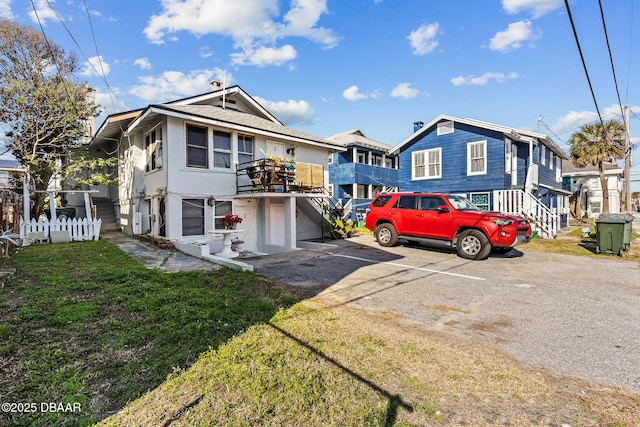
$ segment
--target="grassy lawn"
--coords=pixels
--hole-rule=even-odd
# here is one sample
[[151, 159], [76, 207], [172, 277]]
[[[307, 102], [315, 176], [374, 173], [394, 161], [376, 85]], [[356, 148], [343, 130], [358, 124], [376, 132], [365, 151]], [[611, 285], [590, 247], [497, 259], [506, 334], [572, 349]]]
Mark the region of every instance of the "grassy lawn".
[[[0, 412], [0, 425], [88, 425], [98, 422], [108, 426], [165, 425], [411, 426], [434, 425], [633, 425], [640, 416], [640, 396], [620, 390], [605, 388], [524, 366], [488, 345], [439, 334], [388, 313], [364, 311], [344, 306], [331, 306], [319, 298], [303, 301], [291, 290], [257, 275], [225, 269], [191, 273], [165, 273], [146, 269], [109, 243], [103, 241], [23, 247], [4, 264], [17, 272], [0, 290], [0, 403], [37, 403], [37, 412], [26, 414]], [[81, 405], [81, 413], [41, 412], [42, 402]]]
[[587, 256], [597, 258], [603, 258], [618, 259], [626, 261], [640, 261], [640, 234], [637, 230], [633, 230], [631, 237], [631, 245], [629, 251], [624, 251], [622, 258], [615, 254], [597, 254], [596, 249], [597, 243], [594, 225], [585, 224], [584, 228], [590, 227], [590, 235], [586, 238], [582, 236], [582, 227], [578, 226], [573, 227], [572, 231], [565, 233], [554, 239], [533, 239], [528, 245], [518, 246], [518, 250], [558, 253], [581, 256]]
[[267, 322], [279, 309], [291, 306], [299, 299], [273, 283], [254, 275], [225, 269], [212, 272], [167, 273], [146, 269], [112, 244], [100, 241], [55, 245], [33, 246], [21, 249], [7, 261], [6, 266], [16, 269], [15, 278], [8, 280], [0, 293], [0, 402], [7, 402], [55, 402], [76, 402], [82, 405], [82, 416], [50, 413], [22, 416], [0, 413], [0, 423], [24, 420], [26, 425], [50, 422], [54, 425], [66, 419], [74, 419], [74, 425], [89, 424], [120, 409], [128, 402], [162, 383], [172, 371], [191, 365], [209, 348], [216, 348], [252, 325]]

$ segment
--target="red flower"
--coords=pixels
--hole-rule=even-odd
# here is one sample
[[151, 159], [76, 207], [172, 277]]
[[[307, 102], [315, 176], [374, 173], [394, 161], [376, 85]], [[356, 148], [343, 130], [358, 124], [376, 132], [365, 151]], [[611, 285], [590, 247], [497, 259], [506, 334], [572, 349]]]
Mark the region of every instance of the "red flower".
[[243, 218], [230, 212], [226, 214], [222, 220], [223, 225], [226, 227], [230, 227], [234, 225], [243, 221]]

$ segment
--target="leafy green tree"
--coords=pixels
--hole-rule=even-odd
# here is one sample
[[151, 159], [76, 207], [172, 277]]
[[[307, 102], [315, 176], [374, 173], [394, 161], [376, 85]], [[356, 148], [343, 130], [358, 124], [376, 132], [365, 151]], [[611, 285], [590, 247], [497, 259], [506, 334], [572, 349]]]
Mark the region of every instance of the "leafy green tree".
[[[72, 54], [67, 56], [62, 49], [33, 28], [17, 24], [9, 20], [0, 18], [0, 123], [6, 134], [7, 145], [16, 157], [28, 170], [37, 191], [46, 190], [53, 176], [61, 173], [71, 146], [82, 144], [88, 132], [86, 125], [96, 112], [96, 107], [86, 101], [94, 90], [87, 85], [73, 81], [73, 73], [78, 68], [76, 57]], [[43, 212], [46, 194], [34, 192], [32, 198], [34, 218]]]
[[616, 120], [611, 120], [603, 123], [585, 125], [571, 136], [570, 143], [570, 154], [572, 162], [575, 166], [581, 168], [591, 165], [598, 167], [600, 183], [602, 188], [603, 200], [602, 212], [605, 213], [609, 212], [609, 191], [605, 171], [605, 165], [615, 160], [624, 158], [625, 152], [625, 126]]

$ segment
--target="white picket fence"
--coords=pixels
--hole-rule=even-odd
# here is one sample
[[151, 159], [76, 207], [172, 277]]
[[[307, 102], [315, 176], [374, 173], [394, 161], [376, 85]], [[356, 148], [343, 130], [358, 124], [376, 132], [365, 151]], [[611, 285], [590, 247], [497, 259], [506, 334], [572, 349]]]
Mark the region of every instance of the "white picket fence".
[[[55, 232], [65, 231], [68, 233], [69, 241], [78, 241], [97, 240], [99, 239], [102, 220], [100, 219], [88, 220], [87, 218], [73, 219], [68, 218], [66, 219], [57, 219], [56, 221], [31, 219], [31, 221], [20, 220], [20, 239], [28, 239], [29, 233], [44, 232], [44, 238], [49, 239], [52, 231]], [[61, 233], [54, 233], [59, 235]]]

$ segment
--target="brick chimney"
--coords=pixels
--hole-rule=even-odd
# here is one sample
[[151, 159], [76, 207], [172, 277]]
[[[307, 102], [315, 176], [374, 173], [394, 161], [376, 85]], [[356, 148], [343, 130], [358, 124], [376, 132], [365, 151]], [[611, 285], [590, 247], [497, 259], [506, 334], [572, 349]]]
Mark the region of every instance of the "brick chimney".
[[223, 89], [223, 83], [215, 79], [210, 82], [211, 91], [214, 92]]

